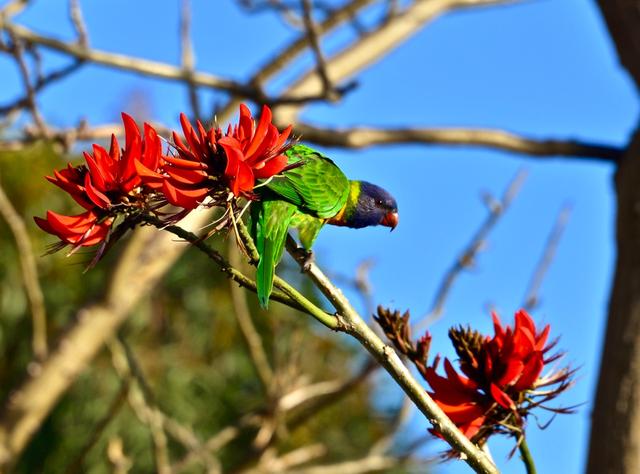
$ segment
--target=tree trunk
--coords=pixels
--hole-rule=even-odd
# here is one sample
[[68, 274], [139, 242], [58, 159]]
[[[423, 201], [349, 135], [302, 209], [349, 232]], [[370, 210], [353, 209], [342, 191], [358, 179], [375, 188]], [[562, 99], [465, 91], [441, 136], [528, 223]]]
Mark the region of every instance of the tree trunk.
[[[640, 474], [640, 129], [634, 135], [615, 174], [615, 187], [617, 195], [617, 216], [616, 225], [617, 259], [609, 309], [608, 321], [593, 414], [587, 473], [592, 474]], [[640, 86], [640, 0], [600, 0], [599, 4], [617, 48], [621, 63], [628, 70], [636, 84]]]

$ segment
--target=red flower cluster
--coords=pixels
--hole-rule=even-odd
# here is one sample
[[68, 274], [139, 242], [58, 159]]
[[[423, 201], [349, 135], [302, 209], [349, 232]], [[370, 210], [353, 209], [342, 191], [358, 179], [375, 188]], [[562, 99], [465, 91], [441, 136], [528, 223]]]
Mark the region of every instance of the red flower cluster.
[[64, 216], [48, 210], [46, 219], [35, 217], [35, 221], [41, 229], [59, 237], [64, 244], [69, 244], [75, 247], [95, 245], [105, 240], [115, 220], [115, 209], [139, 203], [140, 194], [137, 188], [142, 182], [136, 171], [136, 162], [140, 162], [151, 168], [157, 168], [161, 158], [161, 141], [155, 130], [145, 123], [143, 138], [134, 120], [128, 114], [122, 114], [125, 131], [125, 147], [122, 151], [116, 138], [112, 136], [109, 153], [100, 145], [93, 145], [93, 154], [83, 153], [86, 164], [74, 167], [70, 165], [60, 171], [54, 171], [54, 177], [47, 176], [48, 180], [68, 193], [79, 204], [87, 211], [76, 216]]
[[[550, 327], [546, 326], [541, 330], [537, 329], [532, 319], [523, 309], [516, 313], [514, 327], [502, 326], [497, 314], [493, 313], [495, 335], [483, 337], [478, 332], [462, 328], [453, 328], [449, 334], [459, 357], [460, 369], [464, 375], [458, 373], [448, 359], [444, 360], [445, 377], [437, 374], [438, 358], [424, 371], [424, 375], [432, 390], [430, 394], [438, 404], [466, 436], [478, 443], [482, 443], [492, 434], [498, 432], [522, 432], [523, 420], [531, 409], [553, 398], [570, 386], [572, 371], [565, 369], [541, 378], [543, 367], [556, 359], [561, 355], [546, 356], [555, 343], [547, 344]], [[536, 392], [536, 388], [554, 386], [542, 392]]]
[[288, 142], [292, 127], [287, 127], [281, 134], [272, 122], [271, 110], [264, 105], [260, 120], [256, 127], [248, 107], [241, 105], [239, 124], [229, 127], [225, 134], [217, 127], [206, 130], [200, 122], [196, 123], [197, 132], [183, 113], [180, 118], [184, 139], [173, 131], [174, 153], [163, 154], [161, 140], [154, 128], [145, 122], [143, 136], [133, 118], [123, 113], [126, 146], [122, 149], [113, 135], [109, 152], [100, 146], [94, 144], [92, 154], [84, 153], [85, 164], [54, 172], [54, 176], [47, 179], [71, 195], [86, 211], [76, 216], [64, 216], [48, 210], [46, 219], [35, 217], [37, 225], [60, 239], [62, 246], [69, 244], [75, 248], [105, 243], [118, 216], [123, 216], [129, 227], [144, 213], [159, 213], [158, 209], [169, 203], [179, 208], [170, 218], [182, 217], [209, 198], [208, 204], [225, 206], [235, 198], [243, 197], [251, 199], [256, 180], [270, 178], [286, 169]]
[[176, 206], [189, 210], [195, 208], [207, 197], [213, 197], [215, 201], [225, 201], [230, 190], [234, 196], [252, 198], [256, 179], [266, 179], [283, 171], [287, 165], [287, 157], [283, 154], [289, 146], [287, 142], [293, 127], [287, 127], [281, 134], [271, 122], [272, 114], [268, 107], [264, 106], [257, 128], [248, 107], [241, 104], [239, 124], [233, 127], [230, 126], [225, 134], [218, 126], [207, 129], [198, 121], [195, 129], [183, 113], [180, 117], [184, 140], [174, 131], [173, 138], [178, 157], [166, 156], [162, 168], [157, 173], [140, 165], [138, 170], [146, 184], [156, 189], [161, 189], [168, 202]]

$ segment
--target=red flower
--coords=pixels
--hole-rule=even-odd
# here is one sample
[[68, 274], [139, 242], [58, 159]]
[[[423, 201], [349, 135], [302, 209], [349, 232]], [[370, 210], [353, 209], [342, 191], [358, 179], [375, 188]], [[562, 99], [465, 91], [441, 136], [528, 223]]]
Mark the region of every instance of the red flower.
[[433, 391], [429, 393], [439, 406], [464, 434], [471, 439], [476, 435], [484, 423], [490, 405], [486, 399], [478, 390], [478, 385], [473, 381], [458, 374], [447, 358], [444, 362], [446, 377], [442, 377], [436, 373], [438, 358], [432, 366], [426, 368], [424, 375]]
[[[546, 344], [550, 328], [546, 326], [541, 330], [537, 329], [532, 319], [523, 309], [516, 313], [514, 327], [502, 325], [497, 314], [493, 313], [495, 335], [483, 337], [475, 331], [463, 328], [452, 328], [449, 333], [459, 358], [460, 367], [465, 376], [459, 374], [448, 360], [444, 361], [445, 377], [436, 373], [438, 358], [423, 373], [432, 390], [431, 395], [441, 408], [468, 437], [478, 443], [484, 442], [491, 433], [521, 431], [525, 418], [531, 409], [553, 398], [570, 386], [571, 369], [563, 369], [542, 379], [541, 373], [545, 365], [560, 356], [544, 358], [546, 354], [556, 343]], [[556, 386], [544, 392], [536, 393], [534, 389], [543, 386]]]
[[271, 122], [272, 114], [268, 107], [264, 106], [259, 124], [254, 128], [254, 121], [249, 110], [245, 105], [241, 105], [239, 123], [233, 127], [230, 126], [225, 134], [218, 126], [207, 129], [197, 120], [195, 129], [185, 115], [181, 114], [180, 119], [184, 140], [178, 133], [173, 132], [174, 145], [178, 156], [165, 156], [161, 172], [154, 172], [139, 164], [138, 172], [148, 186], [161, 190], [169, 203], [187, 210], [193, 209], [203, 202], [206, 197], [213, 197], [216, 203], [227, 202], [229, 190], [234, 196], [252, 198], [256, 179], [267, 179], [284, 170], [287, 165], [287, 159], [284, 153], [288, 147], [287, 141], [291, 132], [291, 127], [286, 128], [281, 134]]
[[284, 153], [288, 147], [286, 143], [292, 131], [292, 125], [288, 126], [281, 134], [271, 122], [272, 116], [271, 111], [267, 106], [263, 106], [261, 117], [257, 127], [254, 127], [254, 121], [249, 110], [245, 105], [241, 103], [239, 124], [229, 133], [218, 141], [226, 152], [227, 160], [225, 175], [229, 181], [229, 187], [236, 196], [251, 193], [256, 179], [266, 179], [283, 171], [287, 164], [287, 158]]
[[138, 208], [145, 205], [145, 190], [140, 187], [142, 181], [137, 171], [136, 163], [142, 163], [146, 169], [158, 169], [162, 155], [161, 142], [155, 130], [148, 124], [144, 124], [144, 138], [134, 120], [128, 114], [122, 114], [125, 131], [125, 147], [122, 151], [114, 134], [112, 135], [110, 148], [108, 152], [102, 147], [94, 144], [92, 154], [85, 152], [84, 156], [86, 164], [74, 167], [70, 165], [60, 171], [54, 171], [54, 177], [46, 176], [48, 180], [67, 192], [79, 204], [88, 211], [76, 216], [63, 216], [48, 210], [46, 219], [35, 218], [37, 224], [45, 231], [57, 236], [65, 243], [75, 246], [91, 246], [105, 241], [116, 214], [126, 211], [131, 206]]
[[104, 241], [107, 237], [113, 221], [112, 217], [101, 219], [94, 211], [87, 211], [81, 214], [73, 216], [67, 216], [58, 214], [52, 211], [47, 211], [47, 218], [34, 217], [36, 224], [44, 231], [57, 236], [64, 244], [68, 244], [75, 247], [88, 246], [92, 246]]

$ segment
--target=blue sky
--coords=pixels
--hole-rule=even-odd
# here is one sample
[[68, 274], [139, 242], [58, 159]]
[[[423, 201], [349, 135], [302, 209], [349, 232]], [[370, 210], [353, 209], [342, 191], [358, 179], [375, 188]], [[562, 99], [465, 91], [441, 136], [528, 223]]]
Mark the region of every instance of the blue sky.
[[[400, 207], [401, 225], [391, 234], [379, 228], [355, 232], [341, 228], [326, 228], [316, 244], [317, 257], [331, 272], [351, 274], [361, 261], [372, 256], [377, 262], [371, 273], [376, 302], [408, 310], [416, 317], [427, 313], [443, 273], [485, 217], [487, 211], [478, 196], [483, 189], [499, 196], [519, 169], [528, 169], [528, 178], [518, 198], [490, 236], [488, 248], [478, 257], [476, 268], [460, 277], [451, 294], [442, 320], [432, 327], [434, 351], [453, 357], [445, 332], [452, 324], [469, 323], [484, 331], [491, 328], [487, 305], [495, 305], [507, 322], [521, 303], [526, 287], [556, 216], [566, 202], [573, 207], [572, 217], [541, 291], [542, 305], [532, 314], [539, 323], [550, 323], [571, 365], [581, 366], [577, 386], [561, 400], [566, 405], [585, 403], [575, 415], [560, 416], [543, 432], [532, 422], [527, 433], [541, 472], [581, 472], [586, 453], [589, 419], [614, 258], [612, 165], [573, 159], [533, 159], [497, 151], [445, 147], [397, 146], [360, 151], [326, 150], [350, 176], [381, 184], [395, 195]], [[593, 2], [543, 0], [452, 13], [439, 19], [359, 77], [359, 88], [339, 104], [308, 106], [303, 119], [322, 125], [404, 125], [497, 127], [539, 138], [575, 138], [623, 146], [638, 116], [638, 99], [630, 81], [619, 66], [604, 24]], [[43, 113], [53, 124], [74, 125], [83, 116], [93, 123], [113, 122], [134, 91], [143, 91], [149, 98], [155, 119], [175, 126], [179, 112], [188, 109], [185, 90], [174, 83], [151, 80], [97, 66], [86, 66], [63, 85], [46, 90], [41, 101]], [[199, 69], [240, 79], [255, 70], [294, 35], [276, 18], [267, 14], [246, 17], [230, 0], [193, 0], [195, 45]], [[178, 61], [177, 38], [178, 2], [82, 2], [93, 47], [174, 63]], [[39, 32], [72, 35], [66, 15], [66, 1], [37, 2], [19, 20]], [[0, 57], [3, 85], [0, 101], [7, 101], [16, 95], [20, 79], [10, 62]], [[493, 454], [502, 472], [523, 472], [518, 459], [506, 460], [508, 443], [492, 443]], [[437, 472], [458, 473], [471, 471], [461, 462], [439, 465]], [[384, 389], [377, 395], [382, 405], [397, 403], [397, 392]], [[418, 436], [427, 428], [421, 418], [414, 419], [408, 434]], [[204, 91], [202, 97], [207, 111], [220, 96]], [[329, 48], [338, 48], [349, 35], [332, 37]], [[48, 65], [61, 63], [59, 55], [46, 55]], [[285, 75], [273, 87], [286, 83]], [[297, 70], [310, 63], [306, 58]]]

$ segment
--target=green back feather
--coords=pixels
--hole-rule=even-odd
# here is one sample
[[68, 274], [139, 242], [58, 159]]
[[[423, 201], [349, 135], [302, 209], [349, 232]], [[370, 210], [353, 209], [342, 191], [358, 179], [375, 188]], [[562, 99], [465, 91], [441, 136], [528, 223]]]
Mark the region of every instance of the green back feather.
[[346, 202], [349, 194], [349, 181], [342, 171], [328, 158], [304, 145], [296, 145], [287, 152], [290, 165], [303, 161], [302, 165], [286, 172], [280, 177], [272, 179], [266, 186], [273, 193], [295, 205], [302, 212], [322, 219], [334, 217], [342, 208]]

